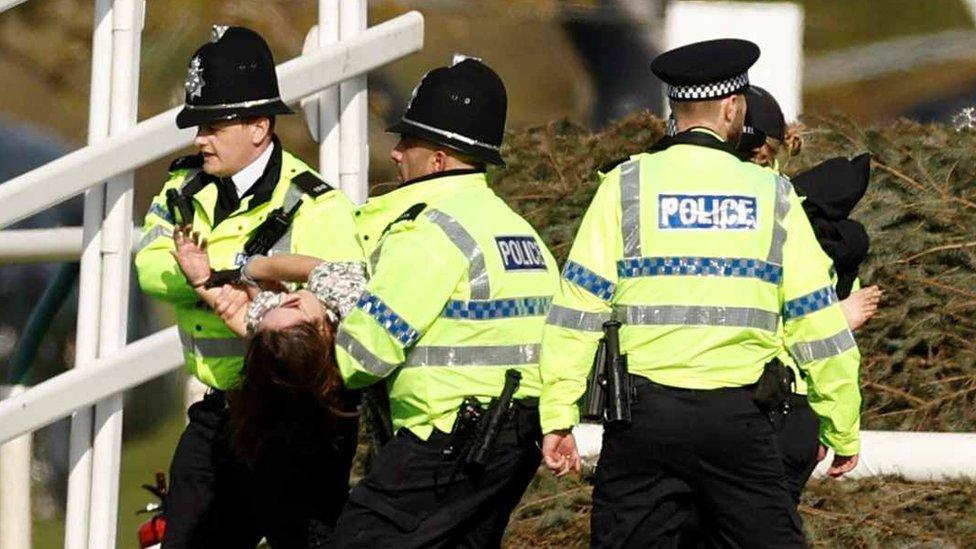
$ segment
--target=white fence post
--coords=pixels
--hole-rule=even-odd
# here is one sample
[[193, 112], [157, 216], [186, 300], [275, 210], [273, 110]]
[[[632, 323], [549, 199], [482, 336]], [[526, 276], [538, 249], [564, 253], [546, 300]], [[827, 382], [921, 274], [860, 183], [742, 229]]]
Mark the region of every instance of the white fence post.
[[[101, 238], [102, 272], [99, 342], [99, 357], [109, 356], [126, 345], [128, 310], [128, 288], [131, 259], [133, 172], [128, 172], [111, 179], [106, 186], [105, 215]], [[98, 403], [95, 408], [91, 506], [89, 529], [89, 549], [114, 549], [117, 529], [123, 395], [119, 393]], [[137, 114], [141, 36], [145, 11], [145, 0], [115, 0], [113, 10], [112, 70], [110, 134], [121, 133], [136, 124]]]
[[[367, 75], [363, 74], [340, 83], [339, 99], [341, 107], [340, 120], [340, 148], [341, 152], [339, 185], [341, 189], [356, 204], [364, 203], [368, 195], [368, 118]], [[366, 0], [342, 0], [340, 7], [340, 38], [346, 41], [367, 28], [368, 6]]]
[[[317, 128], [319, 148], [319, 171], [326, 182], [336, 186], [341, 185], [340, 174], [340, 109], [339, 98], [340, 92], [338, 84], [325, 90], [318, 95], [318, 124]], [[319, 49], [338, 42], [340, 38], [340, 0], [319, 0], [318, 27], [317, 35]]]
[[[80, 270], [75, 357], [75, 368], [85, 367], [97, 358], [99, 323], [100, 282], [101, 274], [100, 237], [104, 206], [104, 184], [90, 189], [85, 193], [83, 241]], [[88, 545], [88, 525], [90, 513], [92, 460], [92, 408], [86, 407], [72, 414], [69, 444], [69, 465], [64, 544], [65, 549], [85, 549]], [[112, 39], [112, 0], [95, 0], [94, 11], [88, 139], [90, 145], [108, 138], [110, 122]]]
[[[3, 488], [0, 492], [0, 549], [31, 549], [31, 543], [31, 463], [32, 433], [28, 433], [0, 446], [0, 484]], [[23, 392], [25, 388], [19, 385], [0, 387], [0, 398], [5, 399]]]

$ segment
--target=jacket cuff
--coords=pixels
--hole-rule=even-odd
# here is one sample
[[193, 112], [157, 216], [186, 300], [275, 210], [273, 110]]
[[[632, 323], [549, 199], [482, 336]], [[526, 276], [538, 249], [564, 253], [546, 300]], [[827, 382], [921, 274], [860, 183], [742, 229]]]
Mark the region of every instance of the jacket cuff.
[[851, 434], [844, 435], [837, 433], [830, 433], [826, 431], [822, 431], [820, 437], [820, 442], [833, 450], [835, 454], [843, 456], [850, 456], [860, 453], [860, 441], [859, 432], [856, 431]]
[[541, 429], [544, 434], [550, 433], [557, 430], [570, 429], [574, 426], [579, 423], [579, 408], [575, 405], [566, 405], [548, 404], [544, 401], [540, 403], [540, 417]]

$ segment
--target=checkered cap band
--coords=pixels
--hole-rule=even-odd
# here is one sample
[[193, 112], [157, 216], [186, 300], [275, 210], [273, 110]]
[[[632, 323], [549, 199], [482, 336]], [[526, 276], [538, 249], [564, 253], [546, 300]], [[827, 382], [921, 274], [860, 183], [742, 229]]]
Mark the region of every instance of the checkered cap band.
[[828, 286], [805, 295], [788, 301], [784, 305], [784, 320], [789, 320], [810, 314], [825, 308], [839, 301], [833, 286]]
[[668, 85], [668, 98], [674, 100], [705, 100], [724, 97], [745, 88], [749, 84], [748, 73], [743, 73], [739, 75], [722, 81], [705, 84], [689, 85]]
[[782, 267], [761, 260], [748, 258], [704, 257], [644, 257], [642, 258], [629, 258], [618, 261], [617, 270], [619, 278], [628, 278], [662, 276], [712, 276], [752, 278], [778, 285], [782, 279]]

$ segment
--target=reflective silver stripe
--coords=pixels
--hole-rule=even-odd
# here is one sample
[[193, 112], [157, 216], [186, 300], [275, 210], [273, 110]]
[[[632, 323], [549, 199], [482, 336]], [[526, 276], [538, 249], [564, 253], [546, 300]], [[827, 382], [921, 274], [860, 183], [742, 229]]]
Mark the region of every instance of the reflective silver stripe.
[[719, 307], [672, 305], [649, 306], [633, 305], [619, 305], [614, 308], [616, 317], [625, 324], [642, 325], [678, 325], [740, 327], [761, 329], [771, 332], [776, 332], [779, 324], [779, 314], [762, 309], [742, 307]]
[[575, 330], [596, 332], [602, 330], [603, 324], [611, 319], [611, 313], [599, 313], [582, 311], [557, 305], [553, 305], [546, 320], [546, 324], [562, 327]]
[[415, 347], [408, 352], [404, 367], [429, 366], [496, 366], [529, 365], [538, 363], [540, 344], [525, 344], [523, 345], [495, 346], [423, 346]]
[[369, 259], [371, 272], [375, 272], [381, 253], [382, 240], [373, 251], [370, 255]]
[[845, 329], [832, 336], [821, 340], [809, 342], [800, 342], [790, 347], [790, 353], [798, 363], [804, 364], [838, 355], [852, 348], [856, 347], [856, 342], [852, 333], [849, 329]]
[[490, 298], [490, 285], [484, 255], [474, 238], [464, 229], [462, 225], [449, 215], [439, 210], [434, 209], [424, 212], [425, 216], [440, 227], [454, 244], [469, 259], [469, 274], [470, 300], [485, 300]]
[[202, 170], [201, 168], [194, 168], [189, 170], [184, 179], [181, 185], [180, 189], [181, 193], [189, 184]]
[[774, 216], [775, 218], [770, 249], [766, 261], [778, 265], [782, 265], [783, 261], [783, 249], [787, 236], [786, 230], [783, 226], [784, 220], [790, 209], [790, 192], [792, 185], [789, 180], [777, 174], [775, 182], [776, 186]]
[[623, 254], [625, 258], [641, 256], [640, 229], [640, 161], [632, 160], [621, 165], [621, 224], [623, 244]]
[[184, 351], [194, 354], [198, 354], [205, 358], [214, 357], [243, 357], [246, 351], [246, 341], [237, 337], [223, 338], [205, 338], [197, 337], [183, 330], [179, 330], [180, 339], [183, 345]]
[[281, 101], [280, 97], [252, 100], [234, 103], [227, 103], [215, 105], [197, 105], [185, 104], [184, 107], [189, 110], [214, 110], [236, 108], [247, 108], [257, 106], [259, 106]]
[[161, 226], [156, 226], [141, 237], [136, 247], [136, 253], [141, 251], [158, 238], [163, 236], [172, 238], [172, 230], [169, 228]]
[[381, 359], [376, 356], [356, 339], [341, 328], [336, 337], [336, 346], [342, 349], [358, 362], [362, 366], [364, 370], [373, 375], [380, 377], [384, 377], [390, 374], [397, 366]]
[[450, 139], [471, 145], [475, 145], [496, 151], [500, 151], [500, 147], [477, 140], [463, 135], [438, 128], [403, 117], [401, 120], [410, 125], [432, 132]]
[[[292, 182], [288, 189], [282, 204], [282, 210], [289, 213], [294, 207], [300, 203], [304, 195], [304, 191]], [[292, 224], [289, 224], [287, 230], [269, 251], [269, 255], [280, 254], [286, 254], [291, 252]]]

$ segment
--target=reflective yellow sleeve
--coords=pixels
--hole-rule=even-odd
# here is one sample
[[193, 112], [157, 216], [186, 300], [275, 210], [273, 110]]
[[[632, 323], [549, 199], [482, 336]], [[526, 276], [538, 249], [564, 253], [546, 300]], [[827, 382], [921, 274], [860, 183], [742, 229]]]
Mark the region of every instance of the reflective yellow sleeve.
[[331, 191], [314, 198], [307, 195], [293, 222], [292, 233], [292, 252], [310, 256], [333, 262], [364, 262], [363, 251], [357, 239], [356, 226], [354, 220], [354, 206], [341, 191]]
[[851, 455], [859, 452], [860, 393], [859, 388], [859, 373], [860, 355], [852, 333], [843, 314], [829, 274], [831, 262], [819, 245], [795, 193], [791, 191], [791, 207], [784, 221], [787, 236], [784, 246], [782, 295], [784, 327], [784, 344], [799, 367], [807, 373], [808, 395], [811, 406], [820, 419], [820, 440], [841, 455]]
[[579, 410], [577, 402], [585, 391], [586, 381], [602, 331], [602, 324], [610, 319], [612, 298], [617, 280], [616, 261], [622, 255], [619, 168], [610, 172], [598, 189], [583, 219], [560, 280], [560, 288], [556, 295], [544, 328], [540, 364], [543, 386], [540, 402], [540, 417], [543, 433], [572, 427], [579, 422]]
[[183, 179], [183, 173], [177, 172], [163, 187], [159, 194], [155, 196], [145, 217], [135, 259], [138, 281], [142, 290], [151, 297], [174, 304], [194, 303], [199, 299], [192, 287], [190, 287], [171, 252], [175, 249], [172, 237], [173, 221], [167, 207], [165, 195], [169, 188], [178, 188]]
[[336, 339], [337, 362], [346, 385], [351, 388], [367, 386], [391, 374], [405, 359], [406, 351], [416, 343], [440, 314], [467, 270], [467, 260], [437, 227], [425, 220], [397, 224], [385, 238], [376, 269], [356, 307], [341, 323]]

